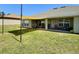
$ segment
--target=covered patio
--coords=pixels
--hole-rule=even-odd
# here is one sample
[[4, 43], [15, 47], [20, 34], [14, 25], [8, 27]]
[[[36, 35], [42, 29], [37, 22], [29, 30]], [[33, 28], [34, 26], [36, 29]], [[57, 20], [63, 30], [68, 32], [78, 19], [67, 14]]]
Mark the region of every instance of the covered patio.
[[32, 19], [26, 20], [22, 23], [25, 24], [27, 23], [26, 28], [28, 25], [28, 28], [39, 28], [47, 30], [52, 29], [52, 30], [56, 30], [60, 31], [58, 30], [67, 31], [73, 30], [73, 19], [75, 18], [71, 17], [64, 17], [62, 18], [53, 18], [39, 19]]

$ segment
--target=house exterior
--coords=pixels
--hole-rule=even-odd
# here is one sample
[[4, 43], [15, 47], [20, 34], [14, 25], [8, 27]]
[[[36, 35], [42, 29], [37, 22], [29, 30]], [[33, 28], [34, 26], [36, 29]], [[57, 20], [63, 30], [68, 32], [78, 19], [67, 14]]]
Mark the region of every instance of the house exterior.
[[37, 18], [35, 19], [29, 19], [25, 20], [29, 22], [26, 22], [30, 25], [29, 28], [45, 28], [46, 30], [50, 29], [55, 30], [70, 31], [73, 31], [75, 33], [79, 33], [79, 6], [63, 6], [65, 7], [55, 8], [50, 10], [46, 12], [45, 12], [35, 15], [32, 16]]
[[[22, 16], [22, 20], [23, 18], [22, 23], [22, 27], [29, 28], [42, 28], [46, 30], [51, 29], [52, 30], [56, 30], [67, 31], [71, 32], [71, 31], [75, 33], [79, 33], [79, 6], [65, 6], [58, 8], [54, 8], [49, 10], [46, 12], [45, 12], [31, 16]], [[20, 19], [21, 21], [20, 16], [12, 15], [5, 15], [4, 17], [6, 21], [7, 19], [9, 20], [5, 22], [7, 23], [11, 23], [9, 22], [11, 19], [12, 23], [10, 24], [20, 24]], [[0, 19], [2, 19], [1, 16]]]
[[1, 14], [0, 17], [0, 25], [2, 25], [2, 21], [4, 18], [4, 25], [14, 25], [18, 24], [19, 26], [20, 22], [20, 17], [14, 14], [10, 14], [12, 15], [4, 15], [4, 16], [3, 18]]
[[[3, 18], [1, 14], [0, 17], [0, 25], [2, 25], [2, 20], [4, 20], [4, 25], [20, 25], [21, 21], [21, 16], [15, 14], [12, 14], [8, 15], [4, 15]], [[22, 21], [23, 23], [22, 24], [29, 24], [27, 22], [31, 21], [29, 20], [27, 21], [26, 19], [33, 19], [33, 17], [27, 16], [22, 16]], [[26, 25], [25, 27], [29, 27], [30, 26]], [[35, 18], [34, 17], [34, 19], [35, 19]]]
[[[4, 15], [3, 17], [0, 13], [0, 27], [2, 24], [2, 20], [4, 20], [4, 25], [20, 25], [21, 21], [21, 16], [14, 14]], [[29, 16], [22, 16], [22, 27], [30, 28], [31, 26], [30, 25], [31, 19], [36, 19], [36, 18]], [[28, 19], [28, 20], [27, 21], [27, 19]], [[28, 25], [28, 23], [29, 23], [29, 24]]]

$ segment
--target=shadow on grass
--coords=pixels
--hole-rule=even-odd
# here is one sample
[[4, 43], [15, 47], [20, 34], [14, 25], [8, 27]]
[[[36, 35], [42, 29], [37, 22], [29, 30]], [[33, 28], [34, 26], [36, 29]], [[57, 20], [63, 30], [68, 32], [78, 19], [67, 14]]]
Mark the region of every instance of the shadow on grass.
[[16, 37], [12, 36], [12, 38], [16, 40], [16, 41], [20, 43], [20, 46], [25, 47], [22, 41], [21, 43], [19, 38], [18, 40]]
[[19, 42], [21, 41], [16, 38], [17, 37], [12, 36], [12, 38]]
[[7, 31], [10, 33], [14, 34], [16, 36], [23, 34], [30, 32], [37, 30], [35, 29], [22, 29], [22, 33], [20, 30], [19, 28], [19, 30]]

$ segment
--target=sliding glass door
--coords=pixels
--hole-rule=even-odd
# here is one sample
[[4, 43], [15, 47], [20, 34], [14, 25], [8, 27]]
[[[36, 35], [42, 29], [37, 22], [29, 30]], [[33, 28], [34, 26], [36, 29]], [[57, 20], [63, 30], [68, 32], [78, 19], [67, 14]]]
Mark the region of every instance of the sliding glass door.
[[66, 19], [63, 19], [59, 20], [59, 28], [65, 30], [67, 30], [70, 26], [70, 20]]

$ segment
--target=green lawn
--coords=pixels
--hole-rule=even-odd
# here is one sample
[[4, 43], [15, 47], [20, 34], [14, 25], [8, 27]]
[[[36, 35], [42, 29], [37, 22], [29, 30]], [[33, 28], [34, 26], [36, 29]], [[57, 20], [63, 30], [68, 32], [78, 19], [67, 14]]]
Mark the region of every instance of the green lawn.
[[42, 30], [30, 29], [23, 29], [23, 34], [22, 32], [23, 36], [23, 39], [21, 44], [19, 41], [20, 31], [19, 30], [19, 26], [5, 26], [5, 30], [6, 28], [5, 33], [2, 37], [1, 30], [1, 26], [0, 29], [0, 53], [10, 53], [14, 54], [17, 53], [17, 54], [21, 53], [19, 54], [23, 53], [27, 53], [34, 54], [32, 53], [36, 54], [34, 53], [42, 54], [46, 54], [44, 53], [49, 54], [54, 54], [59, 53], [57, 54], [64, 53], [77, 53], [78, 55], [79, 51], [79, 34], [74, 34], [64, 33], [49, 31]]

